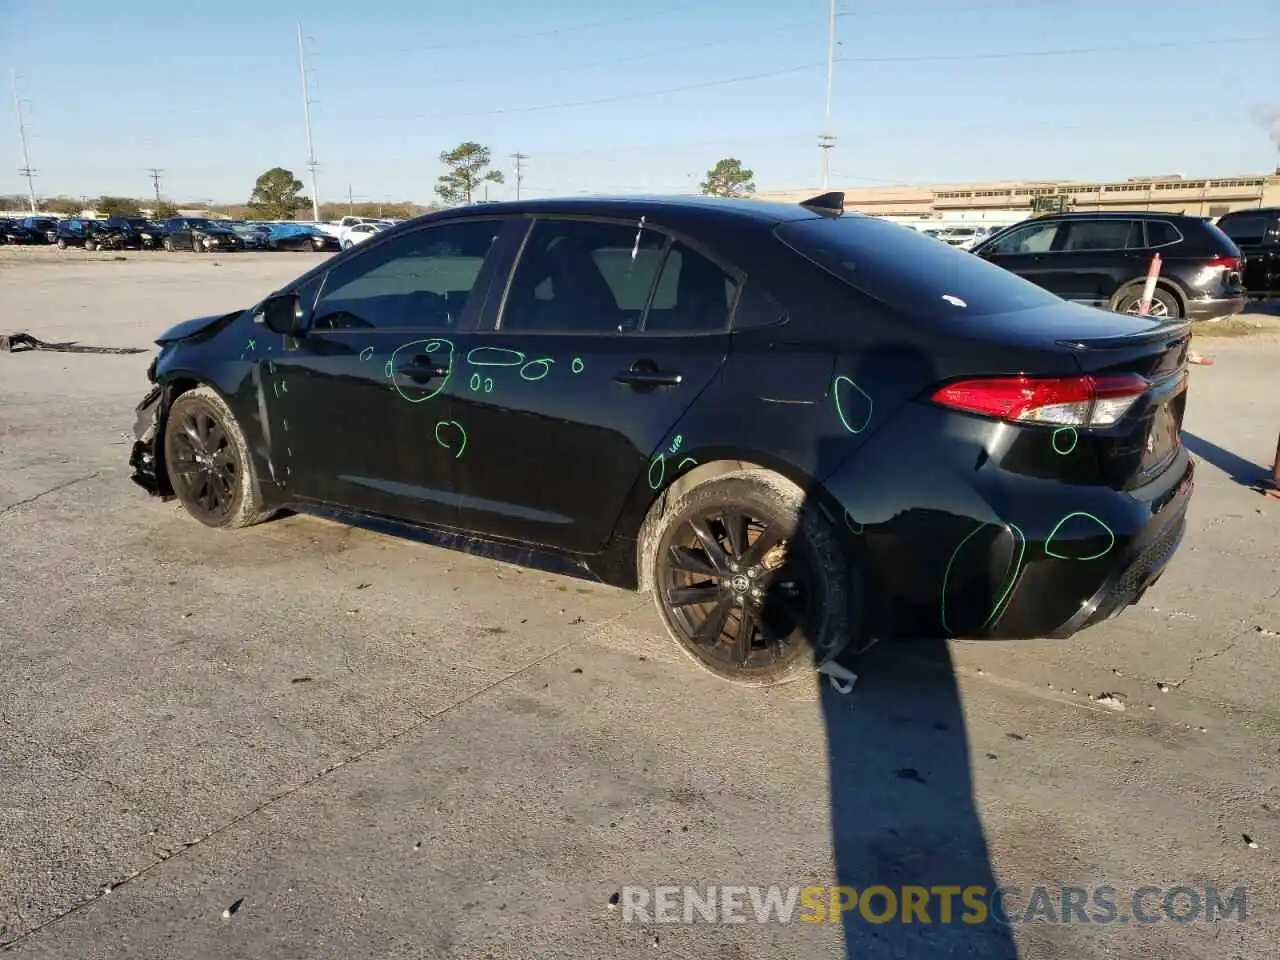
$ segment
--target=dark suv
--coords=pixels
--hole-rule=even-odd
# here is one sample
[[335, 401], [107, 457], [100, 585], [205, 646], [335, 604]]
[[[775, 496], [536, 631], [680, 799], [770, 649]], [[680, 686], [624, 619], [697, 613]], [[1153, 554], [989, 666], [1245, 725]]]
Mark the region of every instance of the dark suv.
[[1217, 225], [1240, 249], [1245, 258], [1243, 277], [1246, 297], [1262, 299], [1280, 297], [1280, 206], [1237, 211], [1226, 215], [1218, 220]]
[[52, 244], [56, 242], [58, 220], [52, 217], [32, 216], [18, 220], [18, 225], [32, 233], [38, 243]]
[[1142, 212], [1121, 213], [1066, 213], [1035, 218], [1002, 230], [976, 245], [972, 252], [1070, 301], [1131, 314], [1139, 313], [1144, 283], [1154, 254], [1159, 252], [1162, 262], [1160, 277], [1149, 311], [1150, 316], [1202, 320], [1222, 319], [1243, 311], [1242, 252], [1228, 236], [1203, 217]]

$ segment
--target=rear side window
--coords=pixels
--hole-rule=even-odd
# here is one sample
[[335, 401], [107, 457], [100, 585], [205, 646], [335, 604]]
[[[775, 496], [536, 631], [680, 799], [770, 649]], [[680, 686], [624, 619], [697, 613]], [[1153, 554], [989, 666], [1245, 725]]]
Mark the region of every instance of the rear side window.
[[1067, 226], [1067, 236], [1061, 250], [1074, 252], [1113, 251], [1141, 248], [1144, 242], [1141, 221], [1106, 219], [1072, 221]]
[[1153, 221], [1146, 221], [1146, 246], [1153, 248], [1172, 245], [1179, 242], [1183, 239], [1181, 233], [1172, 224], [1165, 221]]
[[775, 231], [783, 242], [869, 297], [902, 312], [935, 316], [942, 312], [969, 317], [1007, 313], [1062, 303], [1057, 296], [967, 251], [945, 245], [910, 228], [869, 217], [857, 216], [797, 221], [781, 224]]

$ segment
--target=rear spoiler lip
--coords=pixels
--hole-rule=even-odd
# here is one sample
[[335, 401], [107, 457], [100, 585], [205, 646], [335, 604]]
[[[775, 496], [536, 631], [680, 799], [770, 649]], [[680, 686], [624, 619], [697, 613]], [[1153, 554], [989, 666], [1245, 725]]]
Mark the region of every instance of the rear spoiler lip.
[[1136, 333], [1113, 337], [1082, 339], [1060, 339], [1056, 341], [1057, 345], [1077, 351], [1106, 350], [1138, 346], [1163, 340], [1168, 341], [1168, 346], [1172, 346], [1178, 341], [1190, 338], [1192, 321], [1184, 319], [1160, 324], [1148, 330]]

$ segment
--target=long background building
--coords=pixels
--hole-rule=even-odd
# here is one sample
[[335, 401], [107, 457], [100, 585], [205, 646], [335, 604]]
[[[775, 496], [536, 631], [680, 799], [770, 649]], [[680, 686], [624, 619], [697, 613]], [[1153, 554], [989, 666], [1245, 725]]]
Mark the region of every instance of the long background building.
[[[1071, 209], [1079, 211], [1138, 210], [1218, 217], [1236, 209], [1280, 205], [1280, 168], [1274, 173], [1195, 179], [1174, 175], [1139, 177], [1118, 181], [1039, 181], [871, 187], [832, 185], [844, 191], [847, 209], [884, 217], [1009, 221], [1030, 215], [1035, 197], [1066, 196]], [[760, 192], [759, 198], [797, 203], [818, 193], [817, 189]]]

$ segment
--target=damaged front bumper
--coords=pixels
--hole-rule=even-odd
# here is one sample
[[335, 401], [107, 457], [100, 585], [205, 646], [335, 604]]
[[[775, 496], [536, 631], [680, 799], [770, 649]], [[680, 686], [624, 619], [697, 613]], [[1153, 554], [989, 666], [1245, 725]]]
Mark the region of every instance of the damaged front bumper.
[[132, 469], [131, 479], [150, 494], [165, 500], [172, 499], [173, 493], [159, 459], [161, 417], [164, 395], [164, 389], [158, 385], [153, 387], [137, 406], [134, 430], [135, 439], [128, 463]]

